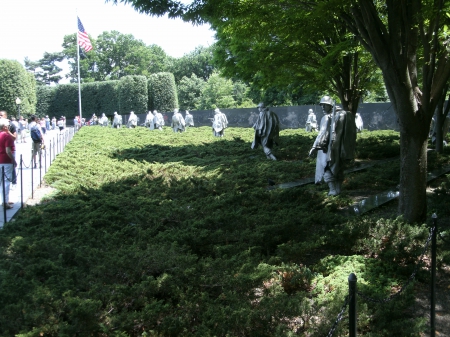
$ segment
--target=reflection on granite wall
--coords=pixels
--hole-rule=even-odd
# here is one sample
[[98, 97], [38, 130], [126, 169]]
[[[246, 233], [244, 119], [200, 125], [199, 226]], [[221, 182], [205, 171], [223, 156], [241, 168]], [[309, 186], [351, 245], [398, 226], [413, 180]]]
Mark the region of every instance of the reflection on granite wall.
[[[392, 107], [391, 103], [364, 103], [359, 105], [358, 111], [363, 119], [364, 129], [371, 130], [399, 130], [397, 117]], [[305, 126], [309, 108], [314, 110], [318, 121], [323, 117], [322, 108], [318, 105], [311, 106], [270, 107], [269, 108], [279, 116], [281, 129], [295, 128], [304, 128]], [[226, 114], [229, 123], [228, 127], [252, 127], [256, 120], [258, 115], [258, 111], [255, 105], [255, 108], [229, 109], [221, 109], [222, 112]], [[214, 116], [214, 111], [212, 110], [194, 110], [190, 111], [194, 119], [195, 126], [212, 126], [211, 118]], [[173, 113], [163, 113], [167, 127], [170, 124]], [[143, 124], [145, 120], [145, 114], [139, 114], [140, 124]], [[129, 115], [124, 115], [124, 123], [128, 120]], [[184, 118], [185, 112], [181, 111]]]

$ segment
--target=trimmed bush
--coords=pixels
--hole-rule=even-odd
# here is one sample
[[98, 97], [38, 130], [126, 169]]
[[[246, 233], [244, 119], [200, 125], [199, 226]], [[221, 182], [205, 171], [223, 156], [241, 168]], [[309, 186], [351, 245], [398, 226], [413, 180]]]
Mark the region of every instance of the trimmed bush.
[[98, 82], [97, 88], [98, 92], [97, 97], [100, 110], [108, 115], [112, 115], [114, 112], [119, 110], [119, 97], [118, 93], [119, 81], [117, 80], [110, 80], [112, 81]]
[[149, 97], [148, 104], [150, 110], [157, 110], [161, 112], [167, 112], [179, 107], [178, 100], [177, 92], [174, 75], [172, 73], [164, 72], [160, 72], [162, 73], [152, 74], [148, 82], [148, 89], [149, 87], [148, 96]]
[[27, 116], [35, 113], [36, 109], [36, 82], [33, 75], [27, 72], [23, 66], [18, 61], [2, 59], [0, 62], [0, 109], [7, 111], [10, 116], [17, 116], [18, 112], [17, 106], [15, 102], [18, 96], [21, 100], [21, 115]]
[[120, 102], [119, 111], [120, 114], [127, 114], [133, 111], [137, 114], [143, 114], [147, 112], [148, 97], [147, 80], [145, 76], [126, 76], [121, 78], [119, 82], [118, 90], [119, 104]]
[[41, 85], [37, 87], [36, 93], [37, 99], [36, 110], [36, 114], [39, 116], [53, 115], [52, 110], [52, 104], [55, 98], [56, 92], [56, 87], [54, 87]]
[[78, 84], [65, 84], [56, 86], [54, 99], [51, 106], [51, 114], [55, 116], [59, 116], [63, 115], [67, 117], [72, 116], [78, 113]]

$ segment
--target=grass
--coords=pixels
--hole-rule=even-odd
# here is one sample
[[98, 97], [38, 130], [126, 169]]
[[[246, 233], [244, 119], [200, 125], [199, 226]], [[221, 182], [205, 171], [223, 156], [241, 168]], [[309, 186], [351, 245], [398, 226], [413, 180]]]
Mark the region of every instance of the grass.
[[[228, 128], [224, 138], [214, 138], [209, 127], [191, 128], [183, 134], [135, 129], [110, 129], [91, 127], [81, 129], [54, 162], [45, 177], [46, 183], [57, 189], [57, 193], [40, 205], [24, 209], [15, 221], [6, 225], [0, 233], [1, 256], [0, 261], [0, 336], [285, 336], [324, 336], [331, 327], [344, 300], [349, 272], [357, 275], [360, 289], [371, 296], [387, 297], [398, 289], [409, 277], [428, 234], [426, 224], [409, 225], [384, 208], [361, 217], [346, 217], [338, 210], [352, 203], [353, 192], [359, 189], [374, 192], [390, 188], [398, 183], [398, 161], [375, 166], [347, 175], [340, 197], [328, 197], [325, 185], [267, 191], [268, 178], [278, 183], [314, 176], [315, 161], [306, 156], [315, 136], [302, 130], [282, 130], [279, 147], [273, 150], [279, 161], [268, 161], [261, 150], [250, 150], [254, 130], [243, 128]], [[384, 306], [360, 302], [358, 328], [359, 335], [378, 336], [413, 336], [424, 330], [425, 320], [407, 313], [414, 299], [413, 287], [408, 287], [398, 299]], [[398, 156], [398, 134], [394, 132], [364, 132], [358, 139], [357, 160], [350, 165]], [[448, 202], [448, 179], [446, 176], [430, 199], [430, 210]], [[439, 264], [450, 263], [449, 247], [440, 242]], [[430, 156], [431, 166], [448, 164], [449, 154]], [[421, 268], [417, 276], [418, 282], [425, 282], [429, 275]], [[335, 336], [346, 335], [346, 324], [341, 323]]]

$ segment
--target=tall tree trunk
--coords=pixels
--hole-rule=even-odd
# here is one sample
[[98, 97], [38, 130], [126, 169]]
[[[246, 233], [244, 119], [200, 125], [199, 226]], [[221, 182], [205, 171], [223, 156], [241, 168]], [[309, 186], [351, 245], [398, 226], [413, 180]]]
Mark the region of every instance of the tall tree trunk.
[[[443, 92], [441, 99], [440, 99], [437, 107], [435, 124], [434, 128], [436, 140], [435, 139], [436, 151], [439, 153], [443, 153], [443, 143], [445, 135], [444, 136], [444, 131], [447, 132], [447, 130], [444, 130], [445, 121], [449, 111], [450, 105], [450, 101], [448, 101], [444, 110], [444, 105], [446, 94], [448, 90], [448, 85], [446, 85]], [[450, 100], [450, 95], [448, 99]]]
[[435, 135], [435, 148], [438, 153], [443, 153], [443, 139], [444, 141], [443, 132], [443, 127], [445, 119], [443, 115], [444, 98], [442, 98], [441, 100], [440, 98], [436, 111], [436, 117], [434, 129]]
[[406, 221], [410, 222], [423, 222], [426, 218], [427, 207], [426, 190], [427, 168], [427, 137], [423, 137], [423, 131], [418, 134], [412, 133], [409, 131], [404, 130], [400, 132], [400, 148], [401, 152], [400, 159], [400, 182], [399, 213], [403, 215]]

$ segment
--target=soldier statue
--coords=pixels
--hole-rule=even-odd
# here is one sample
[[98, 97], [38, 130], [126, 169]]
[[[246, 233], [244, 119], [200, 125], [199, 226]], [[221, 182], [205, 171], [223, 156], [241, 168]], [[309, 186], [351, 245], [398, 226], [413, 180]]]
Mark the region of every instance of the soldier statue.
[[156, 129], [160, 129], [158, 130], [163, 131], [163, 127], [165, 124], [164, 118], [163, 115], [156, 110], [154, 110], [153, 112], [154, 118], [153, 120], [154, 124], [154, 128]]
[[174, 133], [180, 132], [181, 133], [185, 131], [185, 121], [183, 117], [179, 111], [179, 109], [174, 109], [174, 115], [173, 113], [171, 124], [171, 128], [172, 128]]
[[190, 111], [186, 110], [185, 119], [186, 127], [194, 126], [194, 124], [193, 115], [188, 112]]
[[313, 111], [312, 109], [309, 109], [308, 115], [306, 123], [306, 131], [309, 132], [316, 131], [317, 127], [317, 121], [316, 116]]
[[356, 113], [355, 117], [355, 121], [357, 132], [357, 133], [361, 133], [363, 130], [363, 121], [361, 116], [360, 113]]
[[113, 122], [112, 124], [112, 128], [121, 128], [122, 126], [122, 116], [120, 115], [116, 112], [114, 112]]
[[213, 135], [216, 137], [223, 137], [225, 128], [227, 128], [228, 122], [226, 115], [220, 111], [217, 107], [214, 111], [214, 118], [212, 118], [212, 123]]
[[354, 152], [356, 140], [356, 130], [355, 119], [351, 112], [348, 112], [335, 105], [334, 101], [328, 96], [324, 96], [320, 101], [324, 114], [320, 123], [320, 131], [309, 153], [310, 157], [317, 153], [315, 181], [316, 185], [323, 180], [329, 185], [329, 191], [328, 195], [336, 195], [340, 194], [343, 180], [344, 166], [346, 161], [354, 159]]
[[129, 119], [127, 125], [130, 128], [136, 128], [138, 123], [138, 118], [134, 111], [131, 111], [130, 114]]
[[272, 148], [274, 145], [278, 145], [279, 131], [279, 119], [277, 115], [272, 111], [265, 107], [264, 103], [260, 102], [258, 105], [259, 115], [253, 127], [255, 131], [254, 139], [250, 148], [254, 149], [261, 145], [265, 154], [268, 159], [276, 160], [276, 158], [272, 152]]
[[106, 113], [102, 113], [102, 117], [99, 120], [99, 124], [103, 127], [107, 127], [108, 125], [108, 119], [105, 114]]
[[149, 130], [154, 130], [154, 121], [153, 123], [154, 116], [151, 111], [148, 111], [144, 124], [146, 125], [144, 126], [149, 128]]

